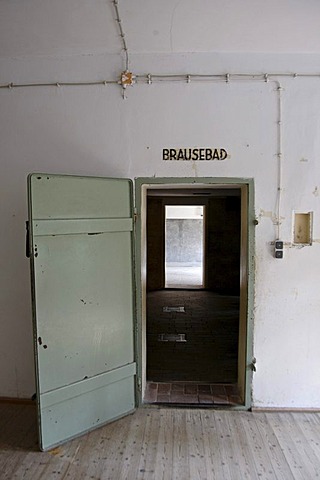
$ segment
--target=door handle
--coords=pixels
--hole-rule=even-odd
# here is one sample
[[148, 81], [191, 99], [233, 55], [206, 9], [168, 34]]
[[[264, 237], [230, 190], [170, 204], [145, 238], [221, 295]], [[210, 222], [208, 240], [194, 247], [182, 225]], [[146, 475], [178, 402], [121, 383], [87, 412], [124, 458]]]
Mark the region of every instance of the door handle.
[[29, 227], [29, 221], [26, 221], [26, 257], [29, 258], [30, 258], [30, 244]]

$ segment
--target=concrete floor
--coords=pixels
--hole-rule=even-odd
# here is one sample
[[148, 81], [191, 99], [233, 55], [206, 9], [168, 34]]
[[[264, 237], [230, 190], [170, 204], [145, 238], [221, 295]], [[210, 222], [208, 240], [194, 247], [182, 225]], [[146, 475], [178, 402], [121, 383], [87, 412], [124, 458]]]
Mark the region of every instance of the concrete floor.
[[166, 288], [201, 288], [203, 285], [203, 270], [202, 263], [190, 264], [167, 262], [166, 265]]

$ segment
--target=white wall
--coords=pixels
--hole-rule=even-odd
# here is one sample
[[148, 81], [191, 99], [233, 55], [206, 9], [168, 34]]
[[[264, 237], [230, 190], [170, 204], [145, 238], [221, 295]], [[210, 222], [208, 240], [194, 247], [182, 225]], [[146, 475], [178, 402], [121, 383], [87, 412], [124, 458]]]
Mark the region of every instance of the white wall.
[[[277, 237], [274, 223], [277, 189], [277, 95], [274, 84], [255, 81], [222, 83], [166, 83], [134, 86], [128, 89], [126, 101], [122, 99], [120, 86], [51, 87], [0, 89], [1, 143], [0, 210], [2, 230], [0, 241], [1, 255], [0, 301], [1, 309], [0, 334], [0, 396], [30, 397], [34, 392], [31, 313], [28, 261], [24, 255], [24, 223], [27, 217], [26, 202], [26, 174], [35, 171], [110, 176], [253, 177], [255, 182], [255, 208], [259, 223], [256, 229], [256, 262], [254, 352], [258, 362], [253, 384], [253, 401], [256, 406], [303, 407], [320, 407], [320, 350], [318, 344], [320, 333], [320, 219], [320, 87], [319, 78], [283, 79], [283, 159], [282, 240], [292, 242], [292, 211], [314, 211], [314, 244], [302, 249], [286, 247], [284, 260], [274, 260], [270, 243]], [[130, 64], [134, 73], [205, 73], [286, 71], [291, 72], [317, 72], [320, 58], [320, 46], [315, 23], [318, 2], [282, 2], [281, 12], [270, 7], [277, 2], [260, 2], [260, 6], [271, 3], [266, 18], [284, 26], [268, 37], [253, 28], [248, 39], [249, 27], [259, 15], [255, 8], [253, 19], [243, 14], [257, 2], [217, 2], [201, 1], [200, 17], [196, 16], [190, 1], [163, 3], [163, 16], [158, 21], [153, 9], [158, 2], [140, 1], [140, 13], [145, 16], [146, 38], [161, 37], [158, 53], [151, 55], [142, 39], [143, 28], [135, 31], [130, 22], [133, 3], [128, 1], [122, 3], [129, 40], [137, 53], [130, 56]], [[99, 0], [89, 3], [85, 1], [54, 2], [33, 0], [27, 4], [17, 0], [0, 2], [0, 45], [4, 45], [0, 58], [0, 83], [116, 79], [124, 67], [113, 21], [112, 5]], [[215, 146], [228, 149], [230, 158], [222, 162], [162, 162], [162, 148], [176, 147]], [[234, 20], [242, 18], [243, 28], [226, 30], [226, 21], [211, 32], [209, 27], [192, 50], [196, 35], [185, 35], [184, 30], [196, 17], [200, 32], [207, 8], [213, 5], [220, 10], [225, 3], [229, 4], [228, 11]], [[208, 47], [207, 37], [225, 33], [224, 46]], [[178, 30], [167, 28], [165, 35], [161, 26], [168, 24], [167, 18], [173, 19]], [[138, 29], [141, 16], [132, 15], [132, 24]], [[298, 19], [300, 34], [295, 41]], [[236, 48], [238, 39], [239, 53], [232, 53]], [[276, 54], [278, 44], [282, 53]]]

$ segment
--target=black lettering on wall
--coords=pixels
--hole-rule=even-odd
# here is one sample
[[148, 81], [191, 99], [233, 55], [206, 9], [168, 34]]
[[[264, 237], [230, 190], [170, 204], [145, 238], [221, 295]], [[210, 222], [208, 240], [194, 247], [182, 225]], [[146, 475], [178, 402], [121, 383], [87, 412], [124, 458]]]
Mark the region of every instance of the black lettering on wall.
[[184, 160], [185, 158], [184, 159], [184, 154], [182, 149], [179, 149], [177, 157], [177, 160]]
[[220, 149], [220, 160], [223, 160], [227, 158], [227, 151], [224, 149]]
[[170, 149], [170, 160], [176, 160], [176, 150], [174, 149]]
[[192, 161], [193, 160], [198, 160], [199, 158], [199, 150], [197, 149], [193, 149]]
[[163, 160], [168, 160], [169, 158], [169, 149], [163, 149]]
[[191, 161], [192, 153], [192, 149], [184, 149], [185, 160], [189, 161], [190, 159]]
[[212, 160], [212, 149], [206, 149], [205, 152], [205, 159], [208, 160]]
[[214, 149], [213, 155], [213, 159], [215, 159], [219, 160], [219, 156], [218, 149]]
[[205, 148], [185, 148], [175, 149], [163, 149], [163, 160], [191, 161], [204, 160], [208, 161], [213, 160], [224, 160], [229, 156], [226, 150], [222, 148], [221, 149]]

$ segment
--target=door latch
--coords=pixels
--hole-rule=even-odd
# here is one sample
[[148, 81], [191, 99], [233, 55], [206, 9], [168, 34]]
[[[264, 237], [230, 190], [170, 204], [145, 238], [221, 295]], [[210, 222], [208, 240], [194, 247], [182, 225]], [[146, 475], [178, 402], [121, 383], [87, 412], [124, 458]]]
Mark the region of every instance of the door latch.
[[256, 372], [256, 358], [254, 357], [253, 356], [252, 361], [250, 365], [253, 372]]

